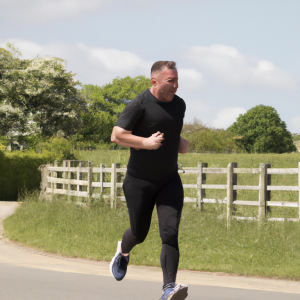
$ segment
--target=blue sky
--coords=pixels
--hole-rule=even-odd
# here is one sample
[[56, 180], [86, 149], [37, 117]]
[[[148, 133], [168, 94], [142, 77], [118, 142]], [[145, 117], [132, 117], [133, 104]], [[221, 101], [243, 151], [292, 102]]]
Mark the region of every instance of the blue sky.
[[178, 95], [185, 99], [187, 104], [186, 121], [191, 121], [195, 116], [207, 125], [226, 128], [233, 123], [238, 115], [259, 104], [272, 105], [287, 124], [290, 131], [296, 133], [300, 132], [300, 70], [300, 41], [299, 37], [300, 25], [300, 0], [196, 0], [154, 0], [150, 1], [136, 0], [10, 0], [0, 0], [0, 45], [4, 46], [8, 41], [15, 43], [26, 58], [32, 58], [37, 55], [57, 56], [67, 60], [69, 70], [76, 72], [76, 76], [81, 82], [101, 85], [108, 83], [115, 77], [144, 75], [148, 76], [152, 63], [157, 60], [176, 60], [179, 71], [179, 86]]

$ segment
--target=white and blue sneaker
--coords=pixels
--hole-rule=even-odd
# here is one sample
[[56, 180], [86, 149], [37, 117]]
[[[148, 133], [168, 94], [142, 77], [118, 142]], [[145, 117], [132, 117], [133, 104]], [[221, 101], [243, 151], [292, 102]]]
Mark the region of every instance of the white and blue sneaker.
[[112, 259], [110, 265], [110, 272], [113, 277], [118, 281], [120, 281], [125, 277], [127, 270], [127, 266], [129, 262], [129, 255], [127, 256], [123, 256], [122, 254], [121, 243], [123, 242], [119, 241], [118, 243], [117, 250], [115, 255]]
[[184, 300], [188, 295], [187, 290], [188, 292], [188, 286], [186, 285], [177, 284], [176, 286], [168, 288], [163, 291], [163, 294], [159, 300]]

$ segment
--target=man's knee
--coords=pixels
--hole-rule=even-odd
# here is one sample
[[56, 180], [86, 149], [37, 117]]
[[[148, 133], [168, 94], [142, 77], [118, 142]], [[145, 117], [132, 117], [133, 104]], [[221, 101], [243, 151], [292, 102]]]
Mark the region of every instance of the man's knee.
[[166, 228], [168, 229], [161, 230], [161, 234], [160, 234], [163, 245], [164, 244], [174, 245], [174, 246], [178, 244], [178, 230], [174, 229]]
[[146, 238], [147, 234], [137, 233], [133, 233], [133, 236], [137, 244], [139, 244], [143, 243]]

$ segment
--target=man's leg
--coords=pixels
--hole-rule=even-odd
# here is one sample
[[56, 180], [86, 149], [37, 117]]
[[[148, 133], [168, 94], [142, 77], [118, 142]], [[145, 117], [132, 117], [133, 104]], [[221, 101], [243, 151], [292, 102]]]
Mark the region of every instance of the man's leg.
[[130, 222], [130, 228], [126, 230], [123, 236], [122, 241], [122, 253], [125, 254], [129, 253], [135, 245], [142, 243], [145, 239], [148, 233], [150, 227], [153, 209], [154, 209], [155, 201], [154, 196], [157, 190], [156, 184], [150, 182], [134, 178], [126, 174], [126, 177], [124, 181], [123, 188], [127, 204], [129, 214]]
[[127, 229], [124, 234], [122, 240], [118, 242], [117, 251], [110, 264], [110, 272], [115, 279], [119, 281], [125, 277], [127, 270], [127, 266], [129, 262], [129, 253], [135, 245], [143, 242], [147, 235], [150, 227], [152, 214], [155, 203], [154, 196], [157, 190], [156, 185], [146, 181], [134, 178], [126, 174], [126, 176], [123, 184], [123, 188], [128, 208], [130, 220], [131, 228]]
[[179, 260], [178, 231], [181, 215], [183, 204], [183, 200], [184, 196], [182, 183], [179, 175], [177, 174], [172, 181], [160, 190], [156, 197], [156, 203], [159, 223], [160, 235], [162, 241], [161, 260], [164, 281], [164, 285], [175, 284]]

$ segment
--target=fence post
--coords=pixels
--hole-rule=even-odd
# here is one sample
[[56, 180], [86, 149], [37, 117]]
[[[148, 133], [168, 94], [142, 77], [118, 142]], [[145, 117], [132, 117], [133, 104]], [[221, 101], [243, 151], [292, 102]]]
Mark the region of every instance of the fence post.
[[104, 164], [100, 164], [100, 194], [104, 193], [103, 192], [103, 185], [104, 177], [103, 168], [105, 168], [105, 165]]
[[[55, 162], [54, 166], [57, 167], [58, 167], [58, 165], [59, 161], [57, 160], [55, 160]], [[54, 173], [54, 177], [57, 178], [58, 178], [58, 175], [56, 170]], [[55, 182], [54, 185], [54, 189], [57, 189], [57, 182]]]
[[111, 178], [111, 208], [115, 207], [114, 206], [114, 202], [116, 202], [116, 176], [117, 178], [116, 173], [116, 163], [112, 163]]
[[68, 181], [69, 179], [68, 184], [68, 201], [72, 200], [71, 199], [70, 190], [71, 192], [71, 186], [70, 182], [71, 178], [71, 173], [70, 169], [71, 165], [71, 161], [69, 160], [67, 161], [68, 171]]
[[[80, 179], [81, 175], [81, 171], [80, 173], [81, 170], [80, 170], [82, 166], [82, 162], [80, 161], [79, 160], [79, 165], [77, 165], [77, 181], [80, 181], [81, 177]], [[79, 203], [79, 196], [80, 186], [79, 182], [77, 182], [77, 200]]]
[[300, 162], [298, 162], [298, 186], [299, 196], [298, 194], [299, 200], [299, 221], [300, 219]]
[[88, 174], [88, 184], [87, 191], [88, 197], [91, 197], [92, 195], [93, 189], [92, 185], [93, 181], [93, 177], [92, 166], [93, 168], [92, 162], [88, 161], [88, 169], [89, 167]]
[[[67, 173], [64, 169], [63, 173], [63, 177], [62, 175], [63, 179], [65, 179], [67, 178]], [[65, 160], [63, 160], [63, 167], [66, 168], [67, 166], [67, 161]], [[66, 185], [67, 184], [63, 183], [63, 189], [66, 190]]]
[[198, 167], [197, 182], [197, 206], [198, 210], [202, 211], [203, 207], [203, 200], [205, 196], [205, 189], [202, 188], [202, 184], [205, 184], [206, 180], [206, 175], [207, 174], [203, 173], [203, 168], [206, 167], [207, 167], [207, 163], [200, 162], [202, 163], [198, 163]]
[[[272, 213], [271, 212], [271, 207], [269, 206], [268, 205], [267, 201], [270, 201], [271, 199], [271, 191], [268, 191], [267, 189], [266, 193], [266, 212]], [[266, 176], [266, 185], [269, 186], [271, 185], [271, 174], [268, 174]], [[266, 164], [266, 169], [272, 168], [271, 167], [271, 164]], [[267, 169], [266, 171], [266, 173], [267, 173]]]
[[39, 168], [40, 172], [41, 170], [41, 174], [40, 193], [40, 197], [43, 198], [47, 193], [48, 182], [48, 178], [47, 178], [49, 174], [49, 166], [48, 164], [46, 165], [41, 165]]
[[266, 215], [266, 207], [267, 189], [267, 169], [266, 164], [262, 163], [260, 165], [260, 171], [259, 190], [259, 207], [258, 216], [259, 220], [262, 220]]
[[[234, 188], [235, 185], [237, 185], [237, 176], [238, 174], [233, 172], [235, 171], [233, 170], [232, 178], [234, 179], [232, 179], [233, 191], [233, 204], [237, 199], [237, 190], [235, 189]], [[233, 169], [235, 168], [238, 168], [238, 163], [234, 162], [232, 164]]]
[[[52, 179], [51, 186], [52, 192], [52, 196], [54, 193], [55, 188], [56, 190], [56, 183], [53, 182], [53, 179]], [[57, 173], [53, 171], [51, 171], [51, 178], [52, 178], [56, 178], [57, 177], [56, 175]], [[54, 166], [57, 166], [57, 162], [55, 159]]]
[[230, 227], [230, 222], [232, 217], [233, 201], [233, 163], [229, 163], [227, 168], [227, 229], [231, 228]]

